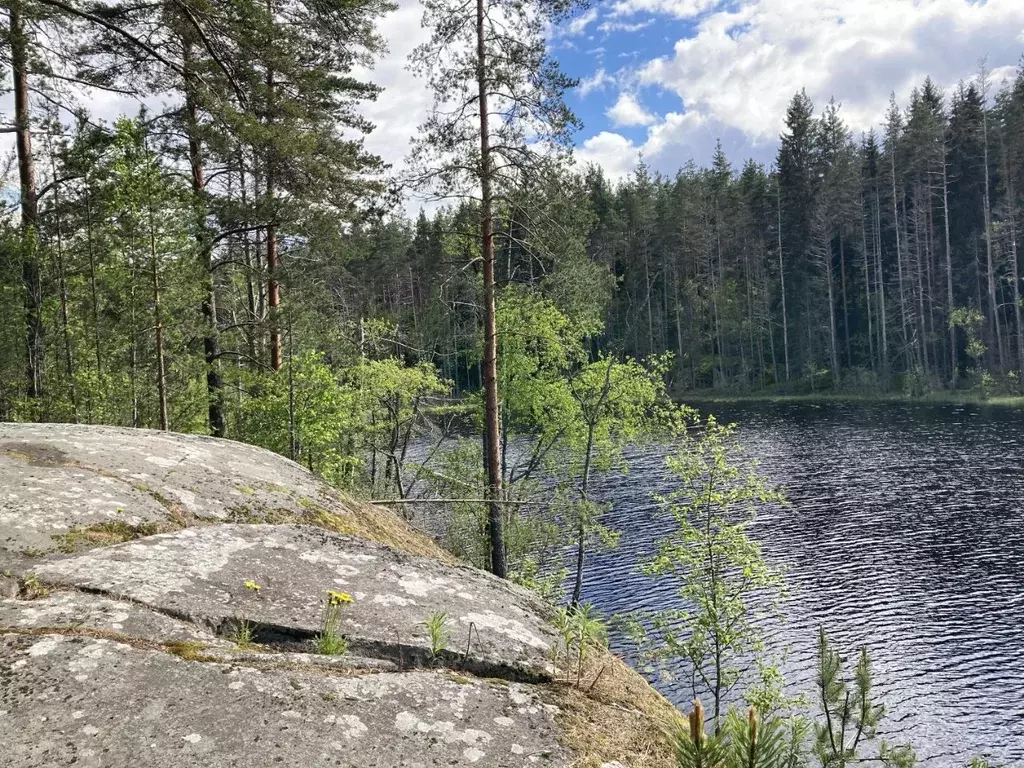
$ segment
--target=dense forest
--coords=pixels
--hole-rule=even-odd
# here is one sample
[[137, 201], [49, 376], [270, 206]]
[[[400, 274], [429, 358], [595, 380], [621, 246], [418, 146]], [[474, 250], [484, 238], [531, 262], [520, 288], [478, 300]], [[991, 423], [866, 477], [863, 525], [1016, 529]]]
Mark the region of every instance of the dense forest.
[[[3, 59], [15, 105], [2, 129], [17, 140], [4, 169], [5, 207], [0, 229], [0, 417], [151, 426], [249, 439], [319, 466], [329, 456], [336, 475], [383, 440], [394, 455], [424, 403], [473, 394], [515, 373], [489, 369], [504, 342], [497, 328], [556, 328], [583, 352], [562, 367], [577, 369], [586, 360], [645, 360], [668, 376], [670, 390], [921, 393], [934, 389], [1017, 390], [1024, 354], [1016, 216], [1024, 188], [1024, 70], [1011, 82], [993, 86], [984, 70], [946, 95], [927, 79], [903, 106], [892, 100], [885, 125], [855, 138], [834, 101], [818, 112], [803, 91], [793, 96], [774, 167], [730, 161], [720, 149], [707, 168], [691, 164], [669, 177], [642, 164], [619, 184], [571, 162], [569, 149], [577, 121], [560, 98], [573, 85], [547, 56], [541, 21], [523, 12], [516, 39], [492, 33], [477, 59], [452, 51], [459, 34], [470, 52], [481, 27], [445, 25], [452, 10], [443, 2], [427, 3], [425, 21], [436, 33], [412, 60], [438, 98], [400, 174], [362, 148], [369, 125], [358, 108], [379, 89], [355, 76], [385, 50], [374, 24], [391, 7], [385, 2], [154, 3], [142, 6], [27, 0], [5, 6]], [[145, 107], [110, 124], [90, 113], [87, 95], [102, 93]], [[413, 190], [433, 201], [432, 214], [405, 220], [400, 202]], [[492, 125], [472, 116], [479, 82], [492, 88]], [[484, 410], [496, 425], [498, 401], [484, 396]], [[506, 427], [516, 414], [503, 391]]]
[[[931, 79], [915, 90], [905, 108], [891, 101], [886, 124], [855, 139], [834, 100], [817, 115], [806, 93], [796, 93], [789, 107], [775, 165], [770, 170], [753, 161], [735, 165], [719, 148], [709, 168], [689, 164], [672, 176], [656, 175], [644, 163], [624, 182], [612, 184], [595, 167], [567, 179], [564, 188], [586, 214], [586, 257], [607, 281], [591, 276], [586, 292], [601, 309], [603, 332], [594, 338], [594, 348], [644, 357], [666, 351], [676, 354], [676, 383], [681, 390], [804, 391], [823, 389], [866, 393], [893, 390], [914, 394], [937, 388], [1002, 387], [1015, 392], [1023, 354], [1017, 215], [1021, 202], [1019, 178], [1024, 171], [1024, 75], [995, 93], [983, 70], [975, 80], [958, 84], [948, 101]], [[471, 343], [472, 324], [443, 327], [421, 321], [462, 262], [445, 263], [444, 238], [468, 212], [446, 211], [413, 225], [392, 221], [378, 237], [371, 268], [359, 273], [371, 314], [388, 316], [406, 330], [408, 343], [460, 364], [444, 368], [450, 377], [466, 376], [468, 359], [458, 357]], [[553, 279], [549, 266], [519, 246], [516, 230], [532, 213], [514, 210], [503, 219], [499, 282], [538, 285]], [[452, 288], [445, 299], [453, 313], [459, 308]]]

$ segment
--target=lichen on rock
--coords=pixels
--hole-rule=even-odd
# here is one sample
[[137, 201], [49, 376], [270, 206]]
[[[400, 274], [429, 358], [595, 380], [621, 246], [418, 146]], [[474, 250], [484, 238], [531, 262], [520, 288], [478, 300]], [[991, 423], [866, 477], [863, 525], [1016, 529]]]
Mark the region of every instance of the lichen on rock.
[[420, 768], [455, 765], [506, 768], [529, 766], [669, 766], [672, 750], [659, 727], [672, 709], [635, 674], [607, 653], [593, 655], [586, 688], [567, 685], [552, 664], [552, 609], [529, 592], [451, 559], [426, 537], [389, 512], [346, 499], [292, 462], [263, 450], [224, 440], [104, 427], [0, 424], [0, 726], [0, 753], [11, 768], [102, 766], [107, 768], [275, 765]]

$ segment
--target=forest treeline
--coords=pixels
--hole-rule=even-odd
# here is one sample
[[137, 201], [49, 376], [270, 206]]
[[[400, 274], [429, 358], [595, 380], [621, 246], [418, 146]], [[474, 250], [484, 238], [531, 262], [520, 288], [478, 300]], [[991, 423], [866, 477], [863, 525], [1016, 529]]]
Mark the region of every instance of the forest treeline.
[[[924, 391], [941, 388], [1018, 389], [1024, 356], [1017, 228], [1024, 174], [1024, 71], [997, 88], [983, 71], [947, 96], [927, 79], [907, 104], [890, 103], [886, 125], [855, 138], [834, 101], [817, 112], [803, 91], [792, 98], [775, 165], [731, 162], [719, 148], [709, 168], [690, 164], [668, 177], [643, 165], [620, 183], [572, 163], [568, 152], [577, 122], [561, 97], [572, 84], [548, 56], [540, 18], [523, 11], [514, 37], [490, 26], [489, 7], [427, 2], [425, 21], [436, 33], [411, 62], [435, 93], [436, 105], [412, 143], [406, 172], [395, 174], [362, 146], [370, 126], [359, 111], [380, 89], [359, 76], [386, 47], [375, 26], [391, 6], [382, 0], [113, 3], [22, 0], [5, 4], [2, 57], [15, 108], [0, 128], [16, 140], [4, 171], [4, 211], [0, 232], [0, 417], [161, 427], [251, 440], [338, 475], [367, 463], [402, 495], [395, 473], [422, 407], [475, 392], [494, 447], [515, 421], [512, 374], [487, 365], [518, 350], [543, 368], [545, 344], [557, 341], [560, 372], [572, 376], [589, 360], [652, 361], [647, 370], [667, 374], [673, 391]], [[97, 119], [83, 93], [121, 100], [132, 113], [111, 124]], [[430, 215], [405, 220], [399, 202], [414, 190], [443, 204]], [[508, 473], [493, 455], [487, 487], [496, 490]], [[554, 4], [548, 19], [572, 12], [573, 4]], [[529, 344], [513, 337], [526, 326], [537, 336]], [[489, 124], [475, 105], [490, 96]]]
[[[997, 91], [983, 70], [976, 79], [958, 84], [948, 99], [930, 78], [914, 91], [908, 106], [890, 102], [885, 125], [855, 138], [834, 100], [817, 113], [805, 92], [797, 93], [789, 106], [776, 161], [770, 169], [757, 162], [733, 163], [719, 147], [709, 168], [689, 163], [672, 177], [654, 173], [643, 163], [622, 183], [610, 183], [596, 167], [565, 179], [563, 192], [586, 234], [586, 259], [600, 271], [584, 280], [582, 293], [603, 318], [603, 332], [593, 339], [594, 349], [643, 357], [667, 351], [676, 355], [675, 382], [679, 390], [901, 392], [912, 394], [948, 388], [1018, 391], [1023, 354], [1018, 228], [1024, 165], [1024, 77], [1020, 75]], [[389, 317], [406, 330], [408, 344], [448, 361], [447, 375], [465, 382], [474, 325], [454, 283], [464, 260], [452, 258], [445, 239], [470, 213], [445, 211], [412, 224], [393, 222], [375, 236], [372, 259], [352, 263], [375, 314]], [[534, 223], [534, 214], [527, 209], [511, 211], [500, 227], [499, 282], [536, 284], [559, 279], [518, 237]], [[427, 320], [438, 296], [447, 304], [447, 327]]]

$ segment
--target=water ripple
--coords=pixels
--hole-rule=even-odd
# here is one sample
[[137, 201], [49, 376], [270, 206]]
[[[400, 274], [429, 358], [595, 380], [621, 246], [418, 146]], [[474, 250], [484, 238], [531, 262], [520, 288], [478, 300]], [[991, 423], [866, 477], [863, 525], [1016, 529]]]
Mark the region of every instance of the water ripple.
[[[986, 754], [999, 764], [1024, 765], [1024, 431], [1021, 412], [965, 407], [838, 405], [788, 405], [747, 407], [718, 413], [721, 418], [740, 422], [742, 443], [761, 463], [761, 471], [784, 488], [792, 504], [763, 512], [752, 529], [772, 564], [785, 568], [790, 592], [784, 603], [785, 623], [765, 627], [771, 646], [788, 650], [783, 671], [798, 690], [812, 685], [816, 628], [824, 624], [837, 644], [851, 652], [864, 643], [871, 649], [877, 689], [890, 710], [884, 725], [889, 740], [912, 740], [925, 767], [946, 768], [963, 765], [974, 755]], [[599, 494], [614, 505], [608, 521], [625, 532], [617, 551], [592, 555], [586, 573], [587, 597], [606, 613], [671, 607], [679, 603], [672, 584], [652, 582], [634, 569], [670, 525], [650, 504], [650, 495], [672, 487], [663, 466], [664, 447], [651, 447], [632, 456], [632, 470], [627, 477], [601, 479]], [[690, 693], [681, 683], [657, 683], [679, 705], [688, 701]], [[614, 640], [620, 650], [627, 650], [620, 637]]]

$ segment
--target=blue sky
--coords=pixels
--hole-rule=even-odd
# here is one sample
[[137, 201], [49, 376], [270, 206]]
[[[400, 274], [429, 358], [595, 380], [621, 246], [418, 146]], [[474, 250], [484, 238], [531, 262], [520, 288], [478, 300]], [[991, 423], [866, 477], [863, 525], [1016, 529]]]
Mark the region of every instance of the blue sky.
[[[671, 55], [677, 39], [692, 37], [696, 30], [695, 21], [670, 18], [659, 21], [646, 13], [636, 21], [626, 22], [602, 17], [596, 7], [593, 12], [576, 17], [583, 23], [591, 15], [597, 16], [578, 36], [566, 32], [552, 41], [552, 49], [566, 73], [580, 81], [581, 86], [568, 94], [568, 103], [584, 123], [584, 129], [577, 138], [581, 141], [593, 137], [612, 122], [606, 113], [614, 107], [620, 95], [613, 79], [613, 73], [628, 72], [654, 57]], [[644, 93], [644, 107], [653, 114], [661, 114], [680, 107], [680, 98], [660, 88], [653, 88]], [[641, 142], [647, 134], [642, 125], [619, 124], [615, 126], [620, 134]]]
[[[602, 165], [608, 177], [622, 178], [633, 170], [640, 152], [654, 169], [670, 175], [689, 160], [707, 164], [719, 138], [737, 168], [749, 156], [769, 165], [774, 158], [786, 107], [794, 92], [804, 87], [819, 108], [833, 97], [842, 104], [842, 115], [856, 134], [882, 122], [891, 92], [905, 106], [912, 90], [930, 74], [939, 86], [951, 92], [959, 80], [975, 77], [980, 59], [986, 57], [994, 88], [1012, 75], [1024, 51], [1024, 0], [593, 0], [591, 7], [552, 31], [549, 42], [552, 54], [581, 84], [566, 97], [585, 125], [576, 138], [578, 161]], [[406, 67], [410, 51], [425, 38], [420, 0], [397, 0], [397, 9], [386, 17], [380, 28], [391, 49], [368, 76], [386, 89], [377, 101], [363, 110], [376, 127], [366, 146], [400, 170], [414, 135], [430, 109], [430, 93]], [[137, 106], [103, 93], [90, 100], [95, 116], [109, 120], [124, 112], [135, 113]], [[0, 137], [0, 148], [10, 147], [10, 136]], [[409, 201], [406, 209], [413, 213], [420, 203]], [[0, 106], [9, 111], [9, 96]]]
[[719, 138], [736, 166], [749, 156], [769, 165], [774, 158], [787, 104], [795, 91], [804, 87], [818, 107], [835, 97], [851, 129], [857, 134], [881, 123], [891, 92], [905, 106], [912, 89], [930, 75], [949, 92], [960, 80], [974, 78], [984, 57], [994, 89], [1013, 74], [1024, 49], [1024, 0], [614, 0], [593, 6], [553, 34], [552, 50], [567, 72], [582, 81], [568, 100], [586, 124], [577, 141], [577, 155], [584, 161], [600, 163], [611, 176], [620, 177], [634, 167], [638, 152], [656, 169], [670, 174], [690, 159], [706, 164]]
[[[689, 160], [707, 164], [719, 138], [737, 168], [748, 156], [769, 165], [774, 158], [787, 104], [795, 92], [804, 87], [819, 108], [835, 97], [850, 128], [857, 134], [881, 123], [892, 92], [904, 107], [912, 90], [930, 74], [940, 87], [952, 92], [958, 81], [974, 77], [984, 56], [995, 87], [1012, 75], [1024, 51], [1024, 0], [596, 0], [589, 9], [552, 31], [549, 47], [566, 72], [581, 82], [566, 98], [585, 124], [576, 141], [577, 160], [601, 165], [609, 177], [622, 178], [633, 170], [640, 152], [654, 169], [670, 175]], [[371, 77], [387, 89], [367, 115], [378, 125], [367, 146], [398, 167], [431, 102], [427, 93], [405, 68], [405, 56], [425, 37], [418, 0], [399, 0], [399, 8], [385, 21], [382, 31], [392, 48]]]

